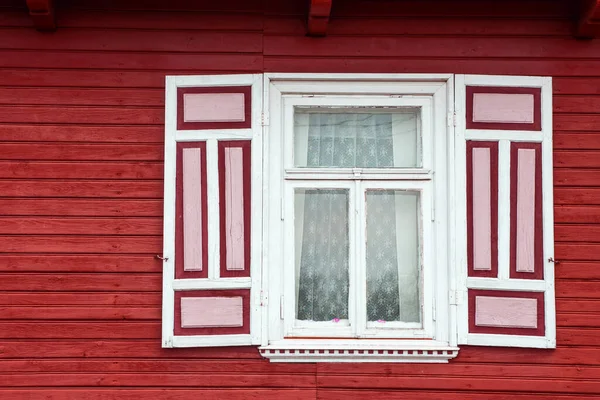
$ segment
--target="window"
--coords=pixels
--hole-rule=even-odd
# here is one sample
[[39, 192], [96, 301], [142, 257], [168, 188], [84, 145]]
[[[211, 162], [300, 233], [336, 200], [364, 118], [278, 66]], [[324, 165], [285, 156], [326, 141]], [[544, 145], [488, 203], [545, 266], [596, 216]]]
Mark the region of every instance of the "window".
[[[268, 209], [269, 219], [267, 248], [270, 255], [269, 274], [269, 295], [279, 299], [279, 307], [270, 306], [269, 343], [265, 352], [272, 348], [290, 350], [290, 354], [299, 354], [299, 349], [322, 348], [338, 353], [338, 360], [373, 346], [423, 346], [423, 338], [430, 339], [424, 347], [443, 349], [445, 359], [456, 354], [448, 339], [448, 303], [445, 296], [436, 296], [436, 292], [447, 292], [448, 179], [444, 167], [438, 172], [434, 166], [445, 166], [450, 155], [447, 145], [448, 84], [440, 78], [425, 82], [366, 81], [340, 82], [304, 81], [300, 84], [272, 79], [270, 85], [270, 116], [281, 116], [270, 120], [267, 158], [270, 163], [265, 175], [269, 188]], [[352, 350], [341, 350], [339, 338]], [[281, 210], [281, 214], [273, 214], [274, 205]]]
[[347, 74], [262, 74], [168, 77], [166, 98], [163, 347], [258, 345], [261, 355], [279, 362], [402, 361], [445, 362], [456, 356], [459, 344], [540, 347], [555, 347], [553, 271], [552, 200], [551, 86], [549, 78], [435, 75]]

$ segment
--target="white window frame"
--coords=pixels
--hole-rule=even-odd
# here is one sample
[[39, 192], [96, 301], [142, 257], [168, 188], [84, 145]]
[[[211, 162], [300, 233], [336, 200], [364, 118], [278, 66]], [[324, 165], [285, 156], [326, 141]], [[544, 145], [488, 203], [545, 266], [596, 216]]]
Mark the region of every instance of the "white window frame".
[[[265, 97], [263, 165], [263, 300], [266, 314], [263, 319], [261, 353], [272, 361], [300, 362], [313, 361], [327, 362], [354, 361], [391, 361], [446, 362], [457, 355], [456, 338], [456, 307], [449, 302], [449, 294], [456, 289], [453, 241], [458, 240], [450, 232], [453, 226], [454, 182], [454, 91], [452, 74], [429, 75], [367, 74], [265, 74], [264, 91]], [[432, 227], [421, 232], [432, 251], [424, 255], [422, 309], [423, 329], [389, 329], [369, 335], [369, 330], [354, 332], [332, 339], [320, 339], [333, 323], [323, 323], [325, 330], [312, 327], [301, 329], [294, 325], [295, 308], [294, 281], [285, 277], [294, 275], [293, 240], [283, 241], [283, 237], [293, 237], [293, 187], [351, 187], [372, 186], [375, 181], [378, 188], [428, 190], [432, 191], [431, 204], [427, 204], [429, 196], [421, 196], [422, 219]], [[293, 168], [290, 126], [293, 131], [293, 107], [297, 105], [318, 105], [361, 106], [408, 106], [421, 107], [423, 126], [422, 144], [423, 148], [421, 168], [399, 169], [390, 175], [388, 170], [340, 169], [331, 173], [329, 179], [347, 176], [340, 181], [329, 181], [322, 184], [312, 180], [316, 174], [327, 174], [307, 168]], [[362, 233], [350, 226], [351, 241], [361, 240]], [[350, 208], [361, 201], [358, 194], [350, 202]], [[377, 180], [391, 178], [395, 179], [386, 183]], [[429, 123], [433, 134], [427, 135]], [[352, 180], [358, 175], [365, 180]]]

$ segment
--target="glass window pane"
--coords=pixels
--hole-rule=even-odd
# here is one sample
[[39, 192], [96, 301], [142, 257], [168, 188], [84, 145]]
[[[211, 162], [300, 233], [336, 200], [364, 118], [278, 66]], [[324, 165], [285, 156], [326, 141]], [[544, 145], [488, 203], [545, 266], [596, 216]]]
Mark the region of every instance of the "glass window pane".
[[327, 110], [323, 111], [307, 108], [295, 108], [294, 125], [294, 166], [299, 167], [340, 167], [375, 168], [398, 167], [421, 167], [421, 141], [419, 108], [404, 108], [388, 109], [378, 108]]
[[336, 319], [348, 319], [349, 265], [349, 230], [348, 211], [349, 191], [345, 189], [296, 189], [294, 198], [295, 214], [296, 294], [296, 316], [297, 320], [318, 321], [330, 321]]
[[421, 322], [421, 313], [419, 279], [419, 214], [418, 193], [398, 190], [367, 190], [366, 195], [366, 210], [367, 214], [366, 229], [367, 233], [366, 252], [367, 296], [367, 321], [378, 321]]

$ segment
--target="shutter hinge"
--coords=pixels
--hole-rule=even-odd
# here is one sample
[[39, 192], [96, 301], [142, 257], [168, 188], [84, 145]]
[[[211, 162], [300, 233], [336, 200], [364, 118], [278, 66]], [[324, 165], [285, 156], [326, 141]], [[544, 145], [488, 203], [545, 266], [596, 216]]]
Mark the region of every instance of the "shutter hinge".
[[465, 293], [467, 292], [458, 290], [456, 291], [449, 291], [449, 304], [452, 305], [462, 305], [464, 301]]
[[436, 307], [435, 298], [432, 306], [432, 317], [433, 321], [436, 321]]
[[261, 112], [261, 125], [264, 126], [269, 126], [269, 120], [268, 115], [263, 112]]
[[264, 291], [261, 290], [260, 293], [260, 305], [265, 307], [268, 306], [268, 295], [265, 294]]
[[456, 113], [454, 112], [450, 113], [448, 113], [447, 120], [448, 126], [451, 127], [455, 127], [457, 126], [457, 122]]
[[281, 296], [280, 299], [280, 319], [283, 320], [284, 318], [284, 296]]

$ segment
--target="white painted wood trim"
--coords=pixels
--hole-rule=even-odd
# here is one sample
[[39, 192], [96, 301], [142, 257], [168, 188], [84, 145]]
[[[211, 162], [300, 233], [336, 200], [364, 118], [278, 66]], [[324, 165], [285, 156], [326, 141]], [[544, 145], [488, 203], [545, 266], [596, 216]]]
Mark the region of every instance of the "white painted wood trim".
[[491, 130], [467, 129], [464, 134], [466, 140], [494, 141], [499, 139], [504, 140], [508, 140], [516, 142], [542, 142], [544, 138], [543, 133], [534, 131], [521, 131], [513, 130], [515, 131], [503, 130]]
[[220, 275], [220, 201], [219, 178], [218, 149], [218, 142], [214, 139], [210, 139], [206, 141], [206, 157], [207, 179], [207, 220], [208, 232], [207, 236], [208, 252], [208, 278], [212, 280], [218, 279]]
[[542, 131], [544, 135], [544, 140], [542, 144], [542, 199], [543, 221], [543, 256], [544, 282], [546, 283], [545, 300], [545, 305], [546, 337], [549, 348], [556, 348], [556, 318], [555, 295], [555, 264], [549, 260], [554, 259], [554, 226], [553, 175], [553, 117], [552, 78], [548, 77], [542, 79], [542, 92], [541, 96], [542, 108]]
[[467, 337], [468, 344], [478, 346], [491, 346], [510, 347], [533, 348], [555, 348], [556, 346], [555, 342], [552, 342], [548, 337], [540, 336], [507, 335], [489, 334], [478, 334], [470, 333]]
[[177, 109], [176, 105], [177, 97], [177, 89], [171, 77], [167, 77], [165, 84], [165, 132], [164, 177], [163, 244], [163, 275], [162, 298], [162, 348], [168, 348], [173, 347], [174, 325], [174, 295], [173, 288], [175, 257], [175, 196], [176, 190], [175, 186], [176, 166], [176, 143], [174, 138], [177, 122]]
[[522, 279], [502, 279], [488, 278], [468, 277], [466, 283], [468, 289], [493, 290], [506, 290], [542, 292], [546, 289], [546, 285], [544, 281], [540, 280]]
[[233, 278], [221, 279], [218, 278], [214, 279], [175, 279], [172, 283], [173, 290], [208, 290], [231, 289], [248, 289], [252, 287], [252, 282], [250, 278]]
[[511, 145], [509, 140], [500, 140], [498, 146], [498, 196], [497, 200], [498, 224], [498, 278], [501, 280], [508, 280], [510, 272], [510, 237], [511, 233], [510, 228], [511, 196], [510, 192], [511, 178]]
[[214, 347], [237, 346], [245, 346], [255, 344], [253, 341], [252, 336], [248, 334], [237, 334], [233, 335], [210, 335], [178, 336], [173, 337], [173, 347], [185, 348], [194, 347]]
[[179, 130], [175, 132], [175, 140], [178, 142], [191, 142], [211, 140], [251, 140], [254, 136], [254, 130], [249, 128], [247, 129], [219, 129], [211, 130], [213, 129], [193, 130]]

